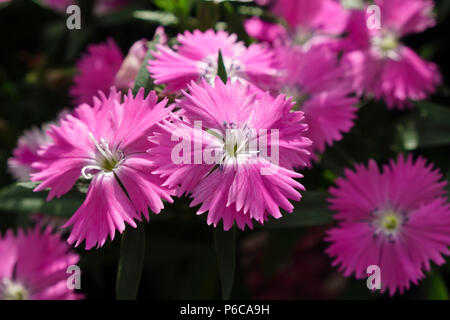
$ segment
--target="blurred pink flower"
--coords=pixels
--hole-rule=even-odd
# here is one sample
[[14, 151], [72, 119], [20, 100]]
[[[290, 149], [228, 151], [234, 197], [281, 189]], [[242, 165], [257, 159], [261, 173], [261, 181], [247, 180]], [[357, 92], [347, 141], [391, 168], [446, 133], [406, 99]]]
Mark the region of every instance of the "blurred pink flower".
[[326, 145], [331, 145], [342, 138], [342, 133], [348, 132], [353, 127], [357, 109], [358, 98], [348, 96], [352, 93], [351, 82], [344, 66], [340, 64], [336, 52], [327, 46], [316, 46], [307, 51], [293, 47], [276, 46], [274, 49], [276, 54], [278, 68], [283, 71], [277, 90], [283, 92], [292, 97], [296, 103], [296, 108], [305, 112], [305, 120], [309, 128], [306, 134], [313, 142], [314, 151], [324, 152]]
[[[342, 6], [339, 1], [329, 0], [275, 0], [270, 7], [273, 13], [286, 21], [288, 26], [283, 33], [278, 26], [270, 23], [257, 23], [257, 20], [249, 21], [252, 23], [246, 25], [247, 32], [251, 35], [257, 35], [260, 40], [264, 30], [266, 30], [269, 37], [266, 37], [268, 41], [272, 40], [272, 43], [287, 43], [291, 46], [295, 46], [304, 50], [308, 50], [315, 45], [326, 44], [333, 44], [338, 45], [339, 39], [343, 33], [347, 24], [349, 14]], [[277, 36], [270, 36], [274, 34]]]
[[185, 89], [190, 81], [197, 81], [202, 77], [212, 84], [217, 73], [218, 54], [221, 50], [228, 77], [233, 81], [237, 79], [244, 83], [248, 83], [254, 86], [263, 88], [272, 81], [277, 72], [272, 66], [272, 52], [260, 44], [252, 44], [247, 49], [242, 42], [237, 42], [237, 35], [221, 31], [208, 30], [204, 32], [195, 29], [192, 33], [188, 31], [177, 36], [179, 44], [175, 47], [176, 51], [166, 46], [157, 46], [158, 51], [154, 53], [155, 60], [150, 60], [148, 69], [157, 84], [166, 84], [169, 91], [174, 91]]
[[153, 131], [157, 122], [167, 117], [170, 108], [165, 108], [167, 100], [157, 103], [156, 93], [152, 91], [145, 99], [142, 88], [134, 99], [131, 90], [121, 103], [122, 95], [113, 89], [108, 98], [100, 93], [100, 99], [95, 98], [93, 107], [83, 103], [72, 114], [65, 117], [59, 126], [52, 126], [47, 133], [52, 138], [53, 142], [40, 150], [41, 159], [32, 166], [39, 171], [32, 175], [32, 181], [42, 182], [34, 191], [40, 191], [50, 188], [48, 199], [61, 196], [69, 191], [80, 177], [91, 180], [85, 201], [64, 227], [73, 226], [68, 242], [79, 244], [86, 239], [86, 249], [103, 246], [108, 236], [113, 240], [116, 229], [121, 233], [125, 228], [125, 222], [136, 228], [135, 219], [141, 220], [142, 213], [149, 220], [149, 207], [153, 213], [159, 213], [163, 206], [162, 198], [171, 201], [170, 192], [161, 186], [162, 180], [151, 172], [153, 168], [153, 157], [145, 151], [151, 146], [147, 138]]
[[25, 182], [30, 181], [30, 174], [37, 171], [32, 168], [32, 164], [39, 159], [38, 152], [41, 146], [43, 146], [51, 142], [51, 138], [44, 132], [48, 129], [49, 125], [48, 123], [40, 128], [35, 127], [29, 130], [25, 131], [23, 135], [19, 138], [17, 146], [13, 151], [13, 156], [8, 161], [8, 169], [17, 181]]
[[406, 159], [400, 155], [396, 163], [391, 160], [389, 165], [384, 165], [382, 172], [372, 159], [367, 167], [357, 164], [355, 171], [346, 170], [346, 177], [337, 179], [337, 187], [332, 187], [329, 191], [332, 195], [330, 208], [337, 212], [335, 216], [340, 222], [338, 226], [329, 231], [327, 239], [331, 244], [327, 252], [334, 260], [333, 265], [337, 266], [347, 277], [354, 273], [357, 279], [367, 278], [366, 269], [373, 264], [379, 266], [381, 271], [382, 292], [388, 291], [391, 296], [398, 291], [400, 294], [409, 289], [411, 283], [415, 284], [424, 277], [423, 270], [430, 271], [430, 260], [439, 265], [445, 262], [442, 255], [449, 255], [450, 235], [450, 207], [448, 203], [445, 188], [446, 184], [439, 171], [427, 164], [425, 159], [419, 157], [415, 162], [410, 154]]
[[19, 229], [16, 237], [10, 229], [3, 237], [0, 234], [0, 300], [66, 300], [83, 299], [82, 295], [76, 293], [67, 287], [67, 280], [70, 275], [66, 272], [68, 267], [76, 264], [79, 260], [78, 255], [70, 251], [70, 247], [61, 239], [59, 234], [53, 234], [51, 228], [47, 228], [42, 232], [39, 226], [26, 231]]
[[[148, 50], [148, 40], [142, 39], [135, 42], [131, 47], [126, 57], [124, 59], [120, 50], [111, 38], [106, 43], [88, 46], [88, 52], [81, 57], [77, 64], [77, 68], [79, 73], [74, 79], [74, 84], [70, 91], [70, 93], [74, 99], [76, 104], [86, 103], [90, 103], [93, 97], [97, 95], [99, 91], [107, 94], [112, 86], [125, 91], [133, 87], [136, 76]], [[167, 40], [163, 27], [158, 27], [155, 32], [155, 36], [159, 36], [159, 44], [165, 44]]]
[[[296, 190], [304, 190], [303, 186], [294, 179], [303, 176], [293, 171], [293, 167], [303, 166], [310, 153], [304, 149], [312, 143], [303, 135], [307, 128], [303, 121], [303, 112], [291, 112], [293, 103], [283, 95], [273, 98], [268, 94], [253, 94], [248, 87], [230, 80], [225, 85], [217, 76], [212, 87], [204, 78], [199, 84], [192, 82], [188, 86], [189, 94], [184, 91], [184, 98], [177, 102], [182, 112], [183, 120], [174, 117], [171, 122], [165, 121], [161, 126], [161, 130], [149, 139], [156, 144], [148, 152], [155, 156], [156, 173], [166, 180], [165, 184], [171, 188], [177, 188], [178, 195], [190, 194], [193, 199], [191, 206], [202, 205], [196, 214], [201, 214], [208, 211], [207, 223], [216, 226], [222, 219], [224, 230], [230, 229], [235, 221], [239, 228], [244, 229], [247, 224], [252, 229], [252, 219], [262, 224], [270, 215], [276, 218], [281, 218], [280, 208], [292, 213], [293, 206], [288, 199], [299, 201], [302, 195]], [[174, 162], [173, 153], [181, 138], [190, 146], [194, 143], [194, 152], [182, 155], [188, 159]], [[257, 147], [255, 143], [259, 129], [266, 130], [267, 149], [272, 151], [263, 153], [260, 139]], [[212, 152], [218, 161], [196, 160], [200, 155]], [[279, 159], [270, 159], [274, 147], [278, 148]], [[198, 128], [194, 122], [201, 122]], [[278, 132], [278, 139], [273, 137]], [[195, 144], [200, 144], [196, 149]]]
[[91, 103], [94, 96], [98, 94], [99, 91], [107, 93], [114, 84], [115, 79], [124, 59], [120, 50], [112, 39], [108, 39], [106, 43], [90, 45], [85, 53], [77, 63], [76, 67], [79, 73], [74, 79], [74, 84], [70, 91], [71, 96], [73, 97], [76, 104], [87, 103]]
[[259, 41], [264, 42], [271, 44], [276, 42], [286, 37], [286, 29], [279, 24], [268, 22], [261, 19], [255, 16], [246, 20], [244, 23], [244, 27], [247, 33], [252, 37]]
[[388, 107], [401, 109], [412, 106], [409, 100], [420, 100], [426, 98], [429, 94], [434, 92], [441, 79], [437, 66], [433, 63], [422, 60], [414, 51], [402, 44], [400, 40], [403, 36], [413, 33], [421, 32], [435, 24], [434, 19], [431, 13], [433, 6], [433, 1], [427, 0], [412, 0], [408, 1], [398, 0], [376, 0], [375, 3], [380, 7], [381, 19], [381, 29], [370, 30], [366, 25], [367, 18], [364, 10], [354, 10], [348, 24], [349, 38], [343, 40], [342, 47], [348, 51], [344, 59], [353, 73], [354, 82], [353, 86], [360, 96], [364, 93], [372, 95], [377, 99], [384, 99]]
[[114, 85], [119, 88], [132, 88], [133, 86], [140, 67], [144, 59], [148, 49], [147, 42], [146, 38], [141, 40], [137, 41], [133, 44], [123, 62], [115, 77], [114, 81]]

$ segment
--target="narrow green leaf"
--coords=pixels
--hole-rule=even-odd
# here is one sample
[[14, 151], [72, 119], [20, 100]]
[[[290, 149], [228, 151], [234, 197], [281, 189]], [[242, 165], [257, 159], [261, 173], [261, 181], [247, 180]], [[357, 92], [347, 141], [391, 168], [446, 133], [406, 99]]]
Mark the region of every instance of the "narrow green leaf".
[[431, 300], [448, 300], [448, 293], [446, 285], [440, 273], [433, 271], [429, 276], [427, 280], [428, 282], [428, 299]]
[[135, 300], [137, 296], [144, 263], [145, 251], [145, 233], [144, 226], [141, 222], [135, 230], [127, 226], [122, 236], [116, 286], [116, 300]]
[[306, 192], [302, 194], [302, 199], [296, 206], [292, 213], [286, 213], [279, 219], [270, 221], [263, 225], [266, 227], [273, 228], [285, 228], [302, 227], [320, 225], [331, 223], [333, 221], [332, 217], [332, 213], [327, 207], [327, 194], [319, 192]]
[[133, 12], [133, 16], [137, 19], [143, 20], [151, 23], [160, 25], [164, 26], [175, 25], [178, 23], [178, 19], [173, 13], [160, 11], [140, 10]]
[[234, 227], [228, 231], [224, 231], [221, 227], [217, 227], [214, 231], [214, 237], [215, 247], [220, 277], [221, 281], [222, 293], [222, 297], [224, 300], [228, 300], [231, 294], [232, 289], [234, 281], [235, 268], [236, 264], [236, 232]]
[[224, 84], [225, 83], [227, 82], [227, 74], [222, 55], [221, 50], [219, 50], [218, 59], [218, 63], [217, 74]]
[[0, 191], [0, 210], [8, 211], [32, 213], [39, 212], [51, 215], [67, 217], [71, 216], [80, 206], [84, 200], [85, 195], [72, 191], [68, 193], [59, 199], [54, 199], [50, 201], [46, 202], [47, 192], [33, 192], [33, 188], [37, 185], [33, 183], [18, 183], [8, 186]]
[[148, 50], [136, 77], [133, 89], [133, 94], [137, 94], [140, 88], [144, 88], [146, 96], [151, 89], [152, 89], [153, 85], [153, 80], [150, 75], [147, 69], [148, 64], [148, 60], [153, 60], [152, 51], [156, 51], [156, 46], [159, 41], [159, 37], [157, 34], [152, 41], [148, 42]]

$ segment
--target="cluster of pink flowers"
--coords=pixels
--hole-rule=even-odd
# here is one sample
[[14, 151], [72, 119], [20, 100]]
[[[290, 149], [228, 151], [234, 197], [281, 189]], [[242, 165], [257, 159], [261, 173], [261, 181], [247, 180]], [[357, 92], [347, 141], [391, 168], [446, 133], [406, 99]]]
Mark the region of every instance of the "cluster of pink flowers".
[[[86, 249], [101, 246], [118, 231], [123, 232], [126, 224], [136, 228], [136, 221], [151, 220], [149, 210], [157, 215], [173, 197], [190, 196], [192, 206], [200, 205], [197, 214], [207, 213], [207, 224], [217, 226], [221, 220], [225, 231], [235, 225], [243, 230], [256, 222], [263, 224], [270, 218], [282, 218], [282, 210], [292, 213], [294, 206], [290, 201], [300, 201], [305, 187], [296, 180], [303, 176], [295, 170], [313, 166], [319, 155], [351, 130], [357, 117], [357, 104], [363, 96], [384, 100], [389, 108], [404, 108], [432, 93], [441, 80], [434, 63], [424, 61], [411, 49], [400, 43], [401, 37], [433, 27], [434, 19], [430, 14], [433, 4], [430, 0], [375, 0], [381, 11], [381, 29], [369, 29], [366, 24], [368, 3], [362, 1], [359, 9], [347, 9], [340, 2], [332, 0], [270, 0], [270, 11], [286, 24], [277, 24], [254, 17], [245, 22], [247, 33], [260, 42], [247, 46], [238, 40], [237, 35], [215, 30], [185, 32], [176, 36], [177, 44], [170, 48], [163, 32], [150, 61], [144, 61], [148, 50], [147, 40], [136, 41], [125, 58], [112, 38], [101, 44], [91, 45], [77, 63], [78, 72], [70, 92], [77, 107], [43, 132], [36, 129], [22, 137], [9, 164], [17, 179], [40, 182], [35, 191], [49, 190], [48, 200], [67, 194], [79, 180], [90, 185], [84, 202], [63, 227], [72, 227], [68, 242], [77, 246], [85, 240]], [[441, 175], [423, 160], [400, 157], [380, 170], [372, 160], [367, 167], [357, 165], [355, 172], [348, 170], [330, 191], [331, 209], [337, 211], [338, 226], [329, 231], [327, 239], [331, 244], [327, 251], [346, 276], [365, 277], [368, 265], [379, 265], [383, 271], [383, 291], [402, 292], [424, 277], [423, 270], [430, 270], [430, 261], [441, 265], [450, 243], [450, 212]], [[175, 100], [159, 99], [155, 90], [145, 96], [143, 88], [134, 96], [131, 90], [142, 63], [148, 63], [148, 73], [164, 95], [176, 96]], [[258, 138], [252, 135], [253, 130], [265, 130], [268, 149], [277, 151], [265, 154]], [[6, 277], [9, 286], [3, 294], [20, 285], [29, 294], [27, 284]], [[218, 77], [220, 51], [228, 79], [225, 83]], [[207, 153], [219, 156], [219, 162], [196, 161]], [[174, 149], [183, 161], [174, 161]], [[0, 281], [8, 272], [0, 268]], [[12, 236], [8, 235], [2, 241], [12, 241]]]

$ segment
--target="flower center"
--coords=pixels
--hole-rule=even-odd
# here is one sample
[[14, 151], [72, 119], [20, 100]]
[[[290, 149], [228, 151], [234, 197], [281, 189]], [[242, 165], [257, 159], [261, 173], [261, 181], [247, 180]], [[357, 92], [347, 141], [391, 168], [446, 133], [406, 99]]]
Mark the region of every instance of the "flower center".
[[258, 154], [256, 137], [252, 135], [252, 130], [245, 125], [243, 128], [236, 128], [236, 125], [234, 123], [230, 123], [224, 122], [225, 132], [225, 138], [221, 137], [223, 144], [223, 153], [222, 164], [230, 164], [241, 163], [246, 162], [250, 158]]
[[292, 37], [292, 41], [294, 45], [301, 46], [307, 45], [309, 41], [313, 38], [313, 33], [310, 31], [303, 28], [297, 28], [293, 34]]
[[[218, 73], [218, 55], [208, 55], [204, 60], [200, 62], [198, 66], [202, 75], [208, 83], [213, 84], [216, 77]], [[227, 57], [223, 57], [223, 60], [227, 76], [232, 82], [239, 78], [240, 73], [244, 72], [244, 66], [238, 60]]]
[[399, 55], [396, 50], [399, 48], [400, 44], [395, 34], [391, 32], [385, 32], [385, 33], [373, 37], [371, 41], [374, 49], [377, 54], [384, 58], [390, 58], [394, 60], [399, 59]]
[[95, 164], [91, 165], [86, 165], [82, 170], [82, 174], [84, 178], [88, 179], [92, 179], [94, 172], [102, 171], [108, 173], [114, 172], [119, 166], [124, 159], [123, 153], [119, 150], [111, 151], [108, 143], [104, 139], [96, 140], [92, 133], [89, 133], [89, 137], [92, 142], [96, 148]]
[[4, 300], [27, 300], [29, 297], [29, 293], [27, 289], [21, 284], [17, 282], [12, 281], [6, 278], [0, 281], [0, 297]]
[[375, 235], [382, 234], [389, 238], [391, 241], [395, 241], [395, 239], [401, 227], [406, 221], [404, 215], [392, 210], [382, 210], [375, 212], [375, 219], [374, 223], [375, 227]]

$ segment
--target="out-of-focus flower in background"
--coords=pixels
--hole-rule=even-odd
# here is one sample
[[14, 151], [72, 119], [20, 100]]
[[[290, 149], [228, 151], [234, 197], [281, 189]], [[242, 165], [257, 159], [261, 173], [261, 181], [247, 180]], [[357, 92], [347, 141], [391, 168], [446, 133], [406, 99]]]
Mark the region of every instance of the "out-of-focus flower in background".
[[307, 51], [299, 50], [290, 47], [278, 46], [274, 49], [278, 68], [282, 76], [277, 84], [278, 88], [274, 92], [283, 92], [293, 97], [296, 104], [296, 108], [305, 112], [305, 118], [309, 128], [307, 135], [313, 142], [314, 152], [324, 152], [326, 145], [331, 145], [342, 138], [342, 134], [349, 131], [353, 126], [356, 115], [358, 98], [349, 96], [352, 92], [351, 81], [348, 73], [342, 64], [340, 64], [337, 56], [333, 49], [327, 46], [316, 46]]
[[34, 228], [26, 230], [18, 229], [16, 236], [11, 229], [0, 237], [0, 300], [67, 300], [82, 299], [83, 296], [68, 288], [67, 281], [70, 274], [67, 273], [67, 268], [78, 263], [79, 259], [78, 255], [70, 251], [70, 247], [63, 241], [58, 233], [52, 233], [52, 229], [49, 227], [42, 231], [39, 225]]
[[349, 34], [348, 38], [343, 40], [343, 48], [348, 52], [344, 58], [353, 74], [353, 88], [361, 95], [365, 93], [373, 96], [377, 99], [383, 99], [389, 108], [397, 107], [401, 109], [412, 106], [409, 100], [422, 100], [435, 91], [436, 87], [442, 80], [438, 68], [434, 63], [423, 60], [411, 49], [401, 43], [401, 38], [407, 35], [421, 32], [430, 27], [434, 26], [435, 22], [432, 12], [433, 6], [433, 1], [425, 0], [411, 0], [407, 1], [399, 0], [378, 0], [374, 3], [380, 7], [381, 29], [371, 29], [367, 27], [368, 16], [365, 9], [352, 11], [347, 30]]

